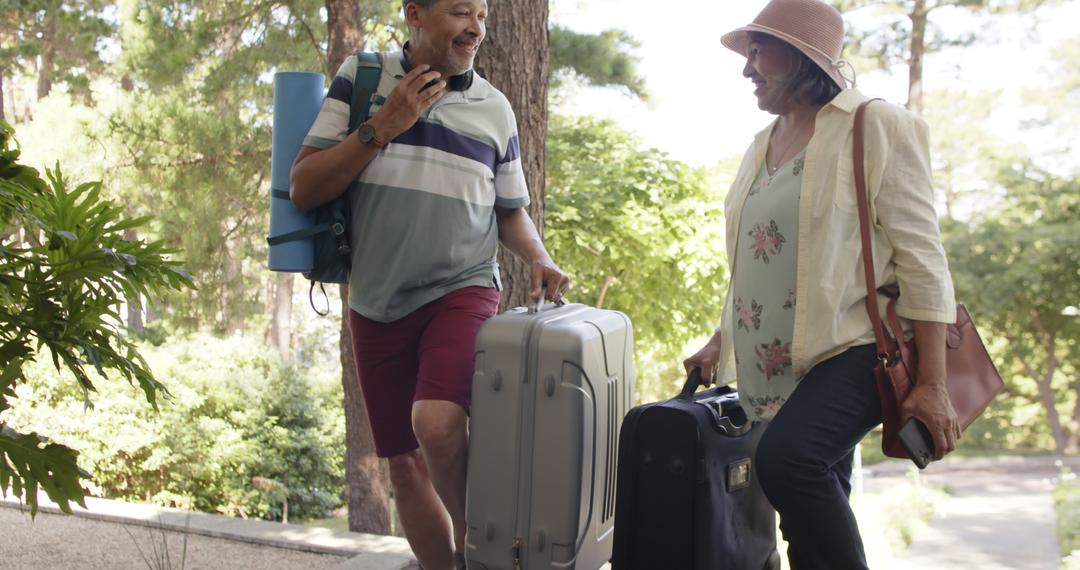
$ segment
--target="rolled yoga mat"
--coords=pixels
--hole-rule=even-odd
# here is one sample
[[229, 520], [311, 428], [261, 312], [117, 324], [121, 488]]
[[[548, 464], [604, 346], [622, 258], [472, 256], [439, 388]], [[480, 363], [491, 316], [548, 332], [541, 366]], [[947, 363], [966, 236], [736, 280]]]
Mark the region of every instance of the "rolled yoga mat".
[[[274, 103], [272, 137], [272, 173], [271, 186], [269, 236], [276, 237], [315, 225], [313, 217], [295, 208], [289, 199], [290, 173], [291, 167], [321, 107], [324, 95], [325, 81], [324, 75], [318, 73], [296, 72], [279, 72], [274, 75]], [[314, 249], [312, 237], [269, 246], [269, 270], [283, 272], [310, 272], [313, 267]]]

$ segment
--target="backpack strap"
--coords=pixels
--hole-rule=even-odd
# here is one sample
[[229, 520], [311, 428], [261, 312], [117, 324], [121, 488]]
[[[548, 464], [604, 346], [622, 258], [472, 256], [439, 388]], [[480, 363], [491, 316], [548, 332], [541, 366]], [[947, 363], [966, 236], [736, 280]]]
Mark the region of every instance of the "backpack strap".
[[[380, 53], [358, 51], [355, 55], [357, 59], [357, 67], [351, 96], [348, 129], [348, 135], [356, 130], [369, 116], [372, 103], [378, 99], [378, 87], [382, 72], [383, 61]], [[347, 231], [349, 222], [346, 215], [346, 200], [342, 197], [331, 201], [327, 206], [331, 217], [327, 223], [279, 237], [284, 241], [299, 240], [324, 231], [331, 232], [339, 255], [347, 258], [351, 252]]]
[[350, 105], [350, 111], [348, 133], [352, 133], [365, 121], [369, 118], [372, 104], [383, 98], [378, 95], [378, 86], [380, 81], [383, 65], [383, 58], [381, 53], [358, 51], [355, 55], [357, 59], [357, 68], [353, 83], [353, 87]]

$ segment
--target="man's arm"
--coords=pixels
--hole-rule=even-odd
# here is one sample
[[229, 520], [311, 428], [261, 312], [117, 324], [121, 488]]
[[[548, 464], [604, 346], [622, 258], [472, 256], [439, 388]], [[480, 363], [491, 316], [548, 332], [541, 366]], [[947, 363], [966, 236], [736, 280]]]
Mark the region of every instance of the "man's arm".
[[530, 298], [535, 299], [543, 295], [550, 300], [559, 300], [570, 286], [570, 280], [554, 262], [545, 248], [531, 219], [523, 208], [507, 208], [495, 207], [499, 231], [499, 239], [509, 250], [529, 263], [531, 274]]
[[[290, 178], [290, 199], [298, 209], [307, 210], [320, 206], [342, 194], [379, 152], [378, 145], [362, 143], [355, 131], [333, 147], [323, 150], [312, 147], [302, 147], [292, 167]], [[445, 94], [446, 81], [440, 81], [426, 90], [421, 88], [441, 76], [438, 72], [428, 71], [429, 65], [420, 65], [405, 75], [390, 94], [379, 113], [367, 121], [374, 129], [377, 137], [386, 141], [391, 141], [410, 128], [417, 120], [421, 114]]]

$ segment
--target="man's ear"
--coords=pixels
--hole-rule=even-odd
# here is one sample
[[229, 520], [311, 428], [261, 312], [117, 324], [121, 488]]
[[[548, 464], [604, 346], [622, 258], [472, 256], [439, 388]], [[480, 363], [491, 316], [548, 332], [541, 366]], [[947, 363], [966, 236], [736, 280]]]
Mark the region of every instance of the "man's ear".
[[405, 22], [409, 28], [420, 28], [420, 11], [424, 8], [415, 2], [411, 2], [405, 6], [404, 15]]

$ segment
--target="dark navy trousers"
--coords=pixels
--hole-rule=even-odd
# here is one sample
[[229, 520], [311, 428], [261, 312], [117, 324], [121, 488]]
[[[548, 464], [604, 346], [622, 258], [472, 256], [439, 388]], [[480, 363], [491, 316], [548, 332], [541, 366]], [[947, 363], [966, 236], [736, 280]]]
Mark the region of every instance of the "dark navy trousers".
[[855, 445], [881, 421], [880, 403], [873, 373], [877, 358], [872, 344], [852, 348], [815, 366], [800, 382], [791, 396], [768, 425], [757, 450], [757, 473], [764, 492], [780, 516], [780, 526], [788, 547], [788, 556], [792, 570], [862, 570], [868, 568], [857, 523], [849, 503]]

